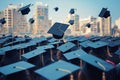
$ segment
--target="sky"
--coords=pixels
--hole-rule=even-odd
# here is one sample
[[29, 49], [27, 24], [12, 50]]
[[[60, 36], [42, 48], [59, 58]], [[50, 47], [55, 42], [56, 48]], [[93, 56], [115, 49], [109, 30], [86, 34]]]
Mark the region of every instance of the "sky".
[[[80, 18], [87, 18], [89, 16], [93, 16], [97, 18], [100, 12], [103, 7], [105, 8], [109, 8], [107, 9], [110, 11], [112, 19], [112, 22], [116, 22], [114, 21], [120, 17], [120, 0], [1, 0], [0, 3], [0, 11], [4, 10], [7, 6], [8, 4], [12, 4], [16, 5], [22, 3], [25, 5], [29, 4], [30, 3], [34, 5], [30, 7], [31, 11], [27, 16], [26, 14], [27, 18], [31, 18], [33, 16], [34, 12], [35, 3], [38, 2], [42, 2], [44, 4], [48, 4], [49, 8], [49, 19], [51, 19], [56, 22], [63, 21], [65, 21], [66, 18], [69, 13], [69, 12], [71, 8], [75, 8], [76, 10], [76, 12], [74, 12], [80, 16]], [[59, 7], [59, 10], [56, 12], [54, 11], [54, 7]]]

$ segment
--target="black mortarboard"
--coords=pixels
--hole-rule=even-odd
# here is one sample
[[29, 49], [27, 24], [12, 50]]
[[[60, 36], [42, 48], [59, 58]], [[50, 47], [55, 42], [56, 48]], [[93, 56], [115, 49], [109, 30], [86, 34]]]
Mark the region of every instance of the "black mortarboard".
[[0, 73], [1, 73], [6, 76], [19, 72], [25, 70], [29, 69], [35, 66], [31, 64], [24, 61], [19, 61], [21, 62], [17, 62], [9, 65], [4, 66], [0, 68]]
[[90, 25], [92, 24], [88, 23], [87, 22], [86, 27], [90, 28], [92, 26]]
[[0, 19], [0, 22], [1, 24], [5, 24], [6, 22], [5, 18], [1, 18], [3, 19]]
[[60, 61], [51, 64], [47, 66], [37, 70], [34, 72], [41, 76], [45, 78], [45, 80], [60, 80], [64, 77], [71, 74], [80, 69], [81, 68], [77, 66], [62, 60], [58, 60]]
[[30, 18], [29, 21], [31, 24], [34, 23], [35, 20], [32, 18]]
[[102, 8], [101, 13], [100, 11], [99, 17], [106, 18], [110, 16], [110, 11], [107, 10], [107, 8]]
[[73, 8], [71, 9], [70, 9], [69, 13], [72, 14], [76, 13], [75, 12], [75, 9]]
[[30, 4], [27, 5], [19, 9], [18, 12], [20, 11], [22, 15], [25, 15], [29, 13], [30, 12], [30, 8], [28, 8], [32, 5]]
[[73, 48], [74, 46], [75, 48], [75, 44], [72, 43], [72, 42], [68, 42], [58, 47], [57, 49], [63, 52], [65, 52]]
[[70, 25], [73, 25], [74, 24], [74, 20], [69, 20]]
[[57, 7], [55, 7], [54, 10], [57, 11], [60, 9]]
[[56, 22], [50, 29], [48, 32], [48, 33], [52, 34], [54, 38], [59, 39], [63, 37], [64, 36], [64, 32], [65, 32], [69, 25], [67, 24], [60, 23]]

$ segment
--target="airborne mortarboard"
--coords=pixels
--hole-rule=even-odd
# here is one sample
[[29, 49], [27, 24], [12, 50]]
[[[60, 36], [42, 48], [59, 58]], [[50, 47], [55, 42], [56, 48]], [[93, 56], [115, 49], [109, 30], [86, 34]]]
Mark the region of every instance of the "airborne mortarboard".
[[67, 24], [60, 23], [56, 22], [50, 29], [48, 32], [48, 33], [52, 34], [54, 38], [59, 39], [63, 37], [64, 36], [64, 32], [65, 32], [69, 25]]
[[69, 60], [76, 58], [78, 58], [82, 60], [95, 67], [101, 70], [106, 72], [113, 69], [114, 67], [112, 64], [108, 63], [101, 59], [93, 55], [89, 54], [88, 54], [84, 51], [81, 49], [78, 50], [64, 54], [65, 57]]
[[31, 24], [34, 23], [35, 20], [32, 18], [30, 18], [29, 21]]
[[0, 22], [1, 24], [5, 24], [6, 22], [5, 18], [1, 18], [3, 19], [0, 19]]
[[80, 69], [81, 68], [77, 66], [62, 60], [58, 60], [60, 61], [51, 64], [47, 66], [37, 70], [34, 72], [41, 76], [45, 78], [45, 80], [47, 79], [48, 80], [59, 80], [66, 76], [71, 74]]
[[17, 62], [9, 65], [4, 66], [0, 68], [0, 73], [1, 73], [6, 76], [19, 72], [25, 70], [29, 69], [35, 66], [31, 64], [24, 61], [19, 61], [21, 62]]
[[73, 8], [71, 8], [69, 12], [70, 14], [74, 14], [75, 13], [75, 9]]
[[18, 12], [20, 11], [22, 15], [25, 15], [29, 13], [30, 12], [30, 8], [28, 8], [32, 5], [30, 4], [27, 5], [19, 9]]
[[72, 43], [72, 42], [68, 42], [58, 47], [57, 49], [63, 52], [65, 52], [73, 48], [74, 46], [75, 48], [75, 44]]
[[74, 24], [74, 20], [69, 20], [70, 25], [73, 25]]
[[90, 25], [92, 24], [88, 23], [85, 25], [89, 28], [92, 26]]
[[57, 11], [60, 9], [57, 7], [55, 7], [54, 10]]
[[107, 8], [102, 8], [101, 13], [100, 11], [99, 17], [100, 17], [104, 18], [102, 17], [107, 18], [110, 16], [110, 11], [107, 10]]

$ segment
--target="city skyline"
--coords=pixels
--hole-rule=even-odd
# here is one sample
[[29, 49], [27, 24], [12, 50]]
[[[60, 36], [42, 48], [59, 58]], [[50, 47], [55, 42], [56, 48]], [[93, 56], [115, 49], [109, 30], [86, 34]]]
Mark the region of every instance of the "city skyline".
[[[95, 0], [97, 1], [89, 0], [75, 0], [77, 1], [71, 0], [46, 0], [48, 1], [42, 0], [5, 0], [1, 3], [0, 4], [0, 11], [4, 10], [7, 6], [9, 4], [17, 5], [23, 3], [25, 5], [29, 4], [29, 3], [33, 4], [33, 6], [30, 7], [31, 11], [28, 15], [27, 17], [28, 19], [32, 17], [33, 17], [35, 5], [34, 4], [37, 2], [42, 2], [44, 4], [48, 4], [49, 8], [48, 6], [49, 12], [49, 19], [55, 20], [53, 21], [56, 22], [64, 22], [64, 21], [69, 13], [69, 11], [71, 8], [75, 8], [76, 10], [76, 15], [77, 13], [80, 17], [80, 19], [83, 18], [87, 18], [85, 17], [91, 16], [98, 17], [98, 16], [100, 12], [103, 7], [108, 8], [108, 10], [110, 10], [112, 18], [112, 23], [116, 21], [115, 20], [119, 18], [120, 16], [120, 11], [116, 9], [119, 9], [120, 7], [119, 5], [120, 1], [116, 1], [116, 2], [112, 0], [103, 0], [105, 1], [101, 0]], [[54, 7], [59, 7], [59, 10], [56, 12], [54, 11]]]

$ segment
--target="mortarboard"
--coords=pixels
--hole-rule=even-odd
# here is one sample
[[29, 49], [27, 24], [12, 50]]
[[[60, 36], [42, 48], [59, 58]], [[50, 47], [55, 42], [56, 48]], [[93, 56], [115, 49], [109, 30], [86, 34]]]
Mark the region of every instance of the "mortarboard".
[[73, 8], [71, 8], [69, 12], [70, 14], [74, 14], [75, 13], [75, 9]]
[[22, 55], [23, 58], [27, 60], [28, 59], [32, 58], [45, 52], [45, 50], [41, 49], [36, 49], [34, 50]]
[[5, 18], [1, 18], [3, 19], [0, 19], [0, 22], [1, 24], [5, 24], [6, 22]]
[[55, 7], [54, 10], [57, 11], [60, 9], [57, 7]]
[[19, 61], [21, 62], [17, 62], [9, 65], [4, 66], [0, 68], [0, 73], [1, 73], [6, 76], [19, 72], [24, 70], [29, 69], [35, 66], [31, 64], [24, 61]]
[[33, 24], [35, 20], [32, 18], [30, 18], [29, 21], [32, 25]]
[[20, 11], [22, 15], [25, 15], [29, 13], [30, 12], [30, 8], [28, 8], [32, 5], [30, 4], [27, 5], [19, 9], [18, 12]]
[[107, 8], [102, 8], [101, 13], [100, 11], [99, 17], [106, 18], [108, 18], [110, 15], [110, 11], [107, 10]]
[[56, 22], [50, 29], [48, 32], [48, 33], [52, 34], [54, 38], [59, 39], [63, 37], [64, 36], [64, 32], [65, 32], [69, 25], [67, 24], [60, 23]]
[[81, 46], [85, 48], [90, 47], [86, 44], [90, 43], [94, 43], [89, 40], [86, 41], [82, 42], [81, 41], [80, 46]]
[[78, 50], [64, 54], [65, 57], [69, 60], [76, 58], [78, 58], [82, 60], [95, 67], [101, 70], [106, 72], [113, 69], [114, 67], [112, 64], [108, 63], [101, 59], [93, 55], [89, 54], [88, 54], [84, 51], [81, 49]]
[[60, 60], [47, 66], [37, 70], [34, 72], [37, 73], [39, 75], [44, 77], [45, 79], [50, 80], [57, 80], [61, 79], [66, 76], [80, 69], [81, 68], [77, 66], [62, 60]]
[[90, 25], [92, 24], [88, 23], [87, 22], [86, 27], [90, 28], [92, 26]]
[[95, 41], [97, 42], [88, 43], [87, 45], [90, 47], [95, 49], [100, 48], [106, 46], [107, 46], [108, 43], [101, 41]]
[[54, 46], [50, 44], [46, 45], [45, 45], [37, 47], [39, 49], [44, 49], [42, 50], [46, 49], [44, 50], [54, 48]]
[[69, 20], [70, 25], [73, 25], [74, 24], [74, 20]]
[[119, 56], [120, 56], [120, 49], [119, 49], [114, 53]]
[[75, 48], [75, 44], [72, 43], [72, 42], [68, 42], [56, 48], [59, 50], [63, 52], [65, 52], [73, 48], [74, 46]]

